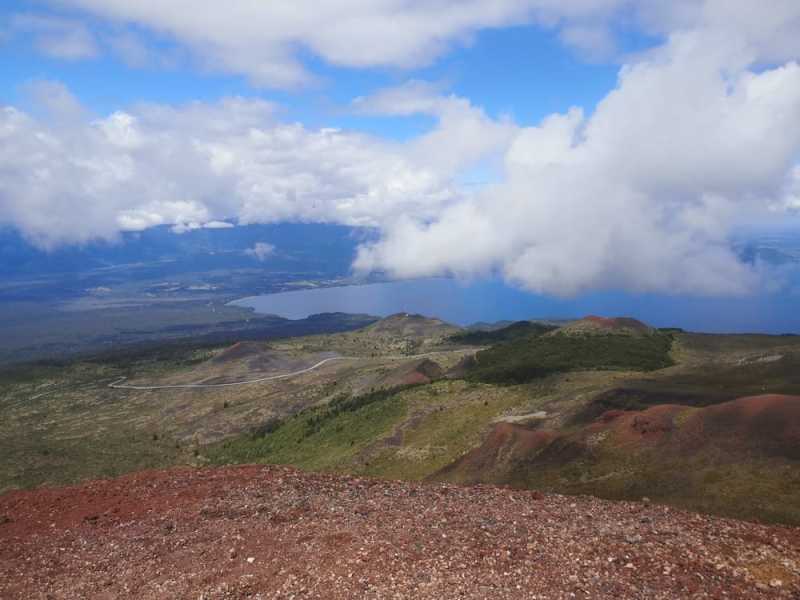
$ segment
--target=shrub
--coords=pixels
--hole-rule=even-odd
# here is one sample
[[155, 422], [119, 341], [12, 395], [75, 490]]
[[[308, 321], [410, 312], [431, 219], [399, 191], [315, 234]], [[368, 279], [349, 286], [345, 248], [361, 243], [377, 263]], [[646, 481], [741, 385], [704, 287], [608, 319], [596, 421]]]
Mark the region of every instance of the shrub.
[[523, 338], [499, 344], [478, 353], [474, 364], [467, 373], [468, 380], [500, 384], [516, 384], [523, 383], [555, 373], [582, 370], [635, 370], [648, 371], [664, 368], [673, 364], [669, 354], [672, 342], [672, 335], [657, 333], [649, 336], [637, 337], [619, 335], [591, 336], [540, 336]]

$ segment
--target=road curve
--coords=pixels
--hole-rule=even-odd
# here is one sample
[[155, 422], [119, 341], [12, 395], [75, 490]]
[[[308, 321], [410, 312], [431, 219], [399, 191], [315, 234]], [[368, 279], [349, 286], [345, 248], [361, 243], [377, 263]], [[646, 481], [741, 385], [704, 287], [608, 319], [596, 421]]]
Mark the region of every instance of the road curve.
[[256, 379], [237, 382], [210, 384], [195, 383], [191, 384], [155, 385], [133, 385], [121, 383], [128, 378], [123, 377], [109, 384], [109, 388], [118, 389], [147, 390], [168, 389], [195, 388], [219, 388], [260, 383], [273, 380], [277, 380], [297, 376], [314, 370], [329, 362], [339, 360], [353, 360], [359, 357], [331, 357], [323, 360], [307, 368], [294, 372], [269, 376]]
[[122, 383], [128, 378], [122, 377], [109, 384], [108, 387], [114, 389], [145, 390], [174, 389], [201, 388], [221, 388], [253, 384], [293, 377], [310, 372], [331, 361], [344, 360], [372, 360], [376, 358], [387, 360], [410, 360], [434, 355], [450, 353], [454, 351], [438, 351], [421, 354], [405, 356], [363, 357], [333, 357], [325, 359], [307, 368], [297, 371], [249, 380], [236, 382], [209, 384], [198, 383], [186, 384], [158, 385], [134, 385]]

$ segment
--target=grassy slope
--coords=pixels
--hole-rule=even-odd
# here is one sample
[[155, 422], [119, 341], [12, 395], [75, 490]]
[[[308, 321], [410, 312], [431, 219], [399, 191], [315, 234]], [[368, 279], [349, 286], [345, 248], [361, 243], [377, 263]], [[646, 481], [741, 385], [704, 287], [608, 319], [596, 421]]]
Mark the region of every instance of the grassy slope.
[[[272, 417], [292, 414], [343, 393], [375, 387], [382, 376], [398, 366], [398, 361], [366, 360], [355, 364], [337, 363], [304, 376], [270, 384], [230, 388], [148, 391], [110, 390], [107, 385], [120, 377], [130, 377], [134, 383], [199, 381], [210, 374], [203, 363], [223, 349], [210, 344], [197, 347], [180, 343], [147, 350], [131, 349], [82, 360], [28, 366], [22, 365], [0, 369], [0, 491], [46, 484], [64, 484], [88, 478], [109, 476], [144, 468], [159, 467], [179, 463], [203, 463], [203, 457], [197, 451], [202, 446], [249, 430]], [[274, 341], [277, 351], [293, 356], [306, 355], [315, 349], [367, 355], [395, 354], [397, 340], [388, 332], [378, 339], [362, 329], [362, 333], [325, 335]], [[362, 438], [371, 442], [378, 432], [370, 427], [344, 425], [357, 433], [355, 443]], [[459, 354], [438, 357], [446, 368], [461, 358]], [[425, 323], [414, 323], [426, 334]], [[379, 417], [370, 414], [370, 423]]]
[[[65, 367], [33, 367], [4, 378], [0, 386], [0, 409], [4, 415], [0, 425], [0, 489], [31, 487], [44, 484], [64, 484], [87, 478], [114, 476], [138, 469], [162, 467], [174, 464], [186, 450], [177, 446], [175, 441], [152, 430], [141, 430], [133, 426], [125, 407], [114, 403], [109, 397], [103, 400], [109, 403], [101, 407], [96, 396], [85, 393], [99, 381], [108, 382], [124, 374], [125, 370], [118, 366], [92, 363], [79, 363]], [[152, 371], [160, 371], [169, 367], [163, 362], [150, 365]]]
[[632, 500], [648, 497], [655, 501], [730, 517], [800, 525], [800, 470], [795, 462], [759, 455], [736, 454], [730, 455], [716, 448], [708, 448], [692, 455], [677, 455], [656, 449], [636, 452], [614, 446], [611, 439], [593, 448], [592, 452], [568, 461], [535, 460], [514, 465], [506, 474], [497, 473], [494, 482], [525, 488], [532, 488], [571, 494], [587, 494], [611, 499]]
[[267, 428], [267, 432], [258, 431], [213, 445], [205, 450], [205, 454], [213, 464], [245, 463], [288, 463], [310, 470], [328, 470], [340, 468], [350, 463], [356, 455], [372, 442], [391, 431], [392, 426], [406, 414], [407, 404], [402, 389], [357, 397], [351, 406], [338, 411], [335, 404], [309, 409]]
[[[512, 408], [526, 405], [531, 401], [527, 390], [489, 386], [462, 382], [441, 381], [430, 385], [414, 387], [382, 395], [364, 406], [330, 415], [328, 406], [311, 409], [281, 423], [275, 430], [263, 436], [244, 435], [207, 447], [203, 453], [215, 464], [260, 462], [292, 464], [307, 469], [338, 470], [391, 478], [420, 479], [430, 475], [451, 462], [476, 445], [493, 419]], [[310, 424], [321, 417], [318, 428], [312, 428]]]
[[528, 338], [544, 334], [557, 328], [554, 326], [526, 321], [519, 321], [500, 329], [485, 331], [482, 330], [462, 332], [452, 336], [449, 340], [454, 343], [481, 346], [501, 343], [523, 338]]
[[[788, 388], [795, 386], [798, 339], [761, 336], [700, 336], [677, 334], [673, 352], [686, 366], [642, 374], [619, 372], [575, 373], [571, 370], [588, 366], [610, 368], [651, 368], [668, 362], [666, 336], [655, 336], [639, 348], [641, 338], [599, 337], [575, 350], [575, 338], [549, 337], [545, 343], [527, 340], [519, 364], [528, 379], [532, 357], [545, 357], [545, 373], [557, 368], [571, 373], [537, 379], [523, 385], [497, 385], [471, 381], [443, 381], [378, 396], [341, 411], [319, 406], [286, 420], [265, 436], [239, 435], [201, 449], [202, 454], [215, 464], [246, 462], [291, 463], [307, 469], [346, 471], [383, 477], [417, 479], [428, 477], [479, 444], [495, 419], [505, 415], [555, 411], [555, 425], [568, 434], [580, 426], [562, 418], [581, 408], [599, 393], [633, 382], [640, 388], [671, 395], [686, 388], [702, 396], [724, 386], [727, 393], [767, 385]], [[0, 452], [8, 457], [0, 462], [0, 478], [22, 488], [44, 482], [62, 483], [86, 477], [104, 476], [151, 466], [156, 467], [191, 459], [194, 446], [176, 447], [168, 432], [157, 430], [157, 441], [142, 423], [161, 414], [152, 404], [154, 396], [135, 400], [99, 394], [92, 402], [82, 400], [81, 391], [100, 378], [112, 379], [131, 370], [146, 379], [183, 368], [204, 357], [186, 354], [128, 363], [84, 363], [58, 369], [44, 368], [3, 378], [0, 387], [0, 406], [14, 418], [0, 424]], [[756, 516], [777, 521], [800, 522], [793, 507], [800, 506], [796, 466], [756, 456], [737, 462], [726, 461], [724, 456], [704, 454], [686, 459], [655, 454], [623, 452], [600, 441], [590, 458], [584, 457], [496, 474], [498, 482], [572, 493], [590, 493], [613, 498], [649, 498], [734, 516]], [[720, 358], [755, 352], [786, 354], [779, 360], [741, 364]], [[251, 404], [239, 416], [252, 427], [263, 422]], [[49, 382], [55, 382], [62, 393], [31, 400]], [[219, 411], [220, 422], [231, 420], [235, 413]], [[507, 345], [497, 350], [496, 358], [510, 353]], [[308, 419], [321, 416], [312, 427]]]
[[471, 380], [499, 384], [516, 384], [531, 381], [554, 373], [581, 370], [654, 370], [670, 366], [672, 361], [669, 355], [673, 337], [666, 334], [655, 334], [650, 336], [634, 337], [615, 335], [570, 336], [563, 335], [545, 336], [529, 336], [496, 345], [477, 354], [477, 363], [468, 375]]

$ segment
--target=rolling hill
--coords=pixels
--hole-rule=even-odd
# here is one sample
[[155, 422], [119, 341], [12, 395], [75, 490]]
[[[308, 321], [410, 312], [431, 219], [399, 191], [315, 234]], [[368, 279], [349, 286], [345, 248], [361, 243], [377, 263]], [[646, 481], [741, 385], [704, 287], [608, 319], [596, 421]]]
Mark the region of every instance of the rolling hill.
[[[0, 381], [4, 419], [0, 423], [0, 489], [60, 484], [173, 465], [288, 464], [306, 469], [408, 480], [441, 479], [466, 483], [481, 482], [629, 500], [648, 497], [659, 502], [734, 517], [798, 524], [800, 458], [792, 450], [800, 416], [793, 408], [800, 393], [800, 338], [792, 336], [712, 335], [657, 330], [629, 319], [585, 319], [554, 334], [537, 325], [513, 324], [492, 330], [488, 345], [474, 345], [462, 330], [436, 319], [401, 313], [354, 331], [283, 339], [276, 338], [117, 359], [107, 357], [58, 365], [18, 368]], [[130, 389], [108, 388], [123, 377]], [[202, 384], [189, 389], [173, 389], [175, 385]]]

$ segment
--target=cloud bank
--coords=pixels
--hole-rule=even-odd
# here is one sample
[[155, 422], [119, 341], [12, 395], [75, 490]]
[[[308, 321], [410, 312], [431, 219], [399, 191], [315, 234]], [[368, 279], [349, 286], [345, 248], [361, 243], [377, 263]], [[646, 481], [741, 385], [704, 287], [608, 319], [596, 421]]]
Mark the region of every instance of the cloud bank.
[[[183, 0], [159, 3], [112, 0], [63, 0], [62, 4], [88, 10], [112, 20], [146, 26], [181, 40], [210, 62], [270, 84], [296, 84], [311, 77], [289, 49], [299, 42], [332, 63], [354, 67], [423, 64], [479, 29], [532, 20], [556, 28], [572, 45], [613, 53], [615, 19], [629, 14], [628, 25], [646, 34], [663, 36], [663, 43], [624, 61], [616, 87], [595, 107], [574, 107], [531, 127], [491, 117], [465, 99], [442, 94], [437, 87], [417, 80], [353, 102], [353, 111], [376, 115], [430, 114], [436, 121], [431, 131], [401, 144], [358, 133], [280, 122], [271, 103], [240, 98], [182, 106], [144, 105], [103, 117], [90, 114], [58, 84], [40, 83], [32, 89], [44, 107], [34, 115], [7, 106], [0, 109], [0, 222], [13, 223], [44, 248], [167, 223], [187, 228], [232, 218], [238, 222], [315, 221], [378, 227], [381, 239], [361, 248], [354, 267], [361, 272], [381, 270], [401, 278], [444, 274], [471, 277], [498, 274], [533, 292], [569, 295], [592, 289], [621, 288], [643, 292], [740, 294], [759, 284], [757, 273], [739, 261], [729, 246], [730, 231], [752, 219], [777, 219], [800, 202], [800, 3], [776, 0], [768, 8], [752, 0], [679, 0], [668, 3], [626, 0], [491, 2], [420, 2], [394, 0], [323, 2], [311, 9], [299, 4], [234, 2], [210, 11], [191, 11]], [[472, 167], [489, 163], [499, 171], [497, 181], [476, 192], [457, 183]], [[365, 44], [377, 51], [355, 53]]]
[[[143, 105], [101, 118], [90, 114], [61, 84], [41, 81], [28, 89], [40, 105], [33, 115], [9, 106], [0, 108], [0, 222], [18, 226], [35, 244], [46, 247], [112, 237], [121, 230], [139, 230], [161, 224], [175, 224], [178, 231], [232, 218], [241, 224], [286, 221], [314, 221], [376, 227], [407, 213], [433, 219], [443, 206], [461, 197], [452, 181], [458, 171], [500, 146], [508, 137], [510, 125], [492, 123], [478, 110], [461, 101], [428, 136], [404, 145], [357, 133], [330, 129], [311, 130], [298, 123], [282, 123], [274, 118], [275, 106], [260, 100], [231, 98], [215, 103], [195, 103], [183, 106]], [[465, 146], [456, 158], [431, 146], [450, 144], [472, 126], [484, 129], [490, 134]]]
[[[754, 2], [706, 3], [707, 10], [694, 28], [676, 30], [664, 44], [622, 68], [617, 87], [588, 116], [579, 108], [549, 117], [536, 127], [521, 128], [505, 154], [505, 178], [475, 197], [445, 208], [433, 221], [410, 216], [388, 226], [382, 241], [361, 250], [355, 265], [362, 270], [384, 269], [398, 278], [450, 273], [466, 277], [497, 273], [529, 290], [569, 296], [589, 289], [620, 288], [645, 292], [735, 294], [749, 291], [757, 282], [755, 272], [741, 263], [729, 248], [728, 235], [733, 227], [772, 211], [776, 218], [787, 206], [797, 206], [797, 162], [800, 157], [800, 68], [794, 59], [800, 54], [800, 4], [778, 3], [779, 18], [761, 13]], [[786, 35], [785, 23], [793, 24], [793, 35]]]
[[[58, 22], [33, 24], [31, 34], [43, 41], [42, 51], [62, 52], [64, 57], [91, 56], [101, 39], [132, 64], [158, 59], [164, 40], [177, 46], [204, 69], [242, 75], [258, 86], [295, 87], [315, 82], [318, 76], [306, 66], [303, 56], [312, 55], [331, 65], [349, 68], [412, 68], [428, 65], [457, 45], [467, 45], [482, 30], [531, 24], [554, 29], [563, 41], [589, 57], [611, 59], [619, 55], [618, 33], [633, 31], [663, 39], [679, 31], [708, 28], [727, 36], [740, 36], [759, 47], [762, 56], [768, 60], [784, 60], [795, 57], [799, 46], [796, 0], [771, 0], [768, 5], [751, 0], [482, 0], [291, 0], [206, 2], [199, 11], [195, 0], [44, 0], [71, 16]], [[72, 16], [93, 18], [93, 34]], [[155, 39], [145, 40], [138, 33], [148, 31]]]
[[562, 22], [579, 23], [588, 20], [598, 29], [597, 23], [627, 4], [627, 0], [581, 0], [565, 3], [554, 0], [327, 0], [302, 1], [292, 0], [205, 2], [199, 11], [194, 0], [141, 1], [137, 0], [50, 0], [52, 6], [90, 15], [100, 20], [103, 25], [125, 30], [144, 29], [185, 49], [203, 69], [245, 75], [254, 85], [290, 88], [314, 83], [318, 77], [304, 65], [303, 54], [315, 55], [331, 65], [350, 68], [412, 68], [428, 65], [455, 45], [467, 44], [480, 30], [534, 22], [559, 27]]

